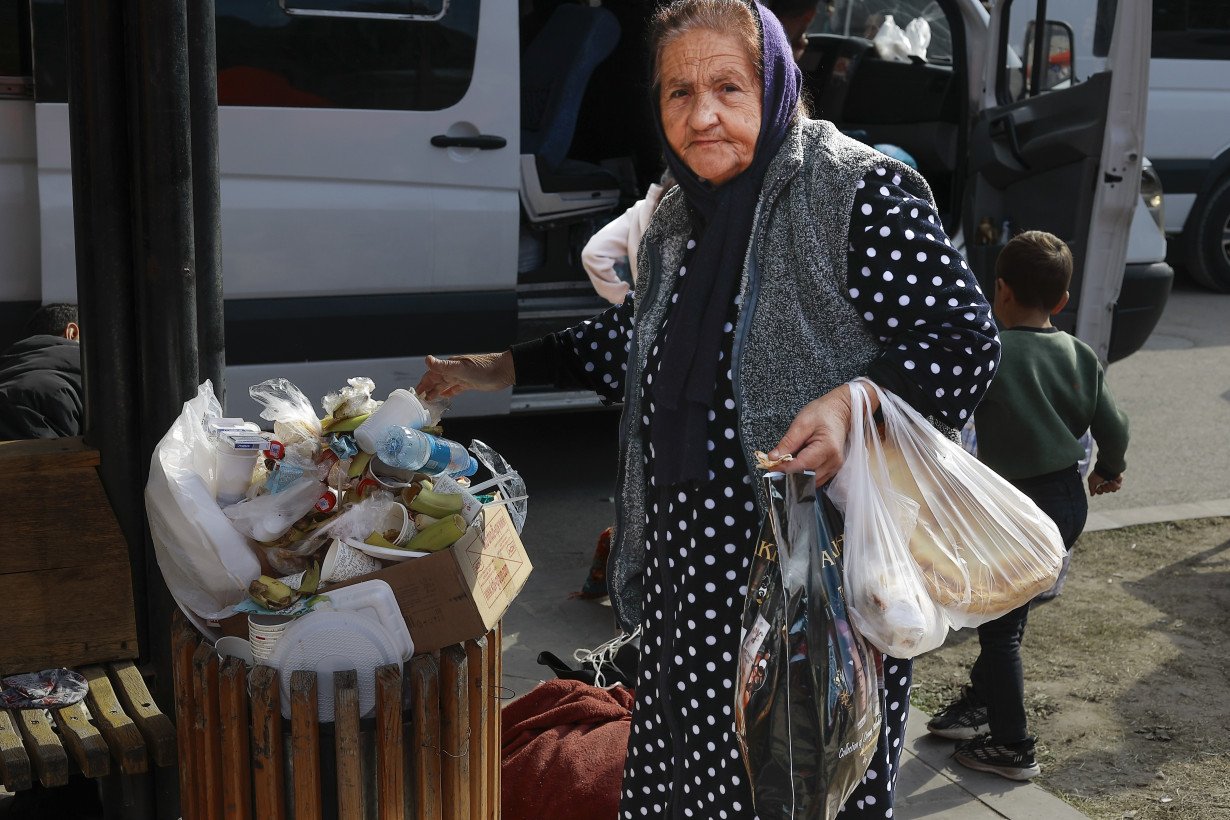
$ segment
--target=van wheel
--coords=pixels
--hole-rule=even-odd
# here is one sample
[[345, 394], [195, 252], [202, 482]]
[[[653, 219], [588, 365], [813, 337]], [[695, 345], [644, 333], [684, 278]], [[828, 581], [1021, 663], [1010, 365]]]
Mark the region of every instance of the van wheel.
[[1230, 292], [1230, 177], [1219, 181], [1189, 223], [1187, 245], [1187, 262], [1190, 275], [1199, 284], [1220, 292]]

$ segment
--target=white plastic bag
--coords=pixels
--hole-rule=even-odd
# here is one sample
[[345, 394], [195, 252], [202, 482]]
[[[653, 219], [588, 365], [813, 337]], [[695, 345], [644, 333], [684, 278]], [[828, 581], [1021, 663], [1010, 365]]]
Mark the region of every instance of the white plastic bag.
[[884, 60], [903, 62], [909, 62], [911, 44], [904, 31], [896, 23], [892, 14], [885, 16], [884, 21], [876, 33], [873, 42], [877, 55]]
[[317, 448], [322, 429], [311, 402], [295, 385], [285, 378], [277, 378], [267, 380], [249, 388], [250, 397], [265, 407], [260, 414], [262, 418], [275, 422], [274, 430], [277, 437], [287, 448], [302, 443], [309, 445], [310, 450]]
[[154, 450], [145, 495], [148, 519], [159, 568], [174, 598], [184, 608], [204, 619], [216, 620], [232, 614], [231, 607], [246, 597], [248, 584], [259, 576], [262, 569], [252, 544], [235, 530], [214, 499], [212, 446], [204, 427], [205, 419], [221, 417], [221, 409], [208, 380], [200, 386], [196, 397], [184, 404], [182, 412]]
[[927, 49], [931, 40], [931, 30], [929, 22], [925, 18], [917, 17], [908, 22], [904, 33], [909, 46], [908, 56], [926, 60]]
[[848, 602], [856, 627], [879, 649], [895, 657], [912, 657], [942, 645], [947, 630], [981, 625], [1024, 604], [1055, 583], [1065, 550], [1056, 525], [1029, 498], [944, 436], [895, 394], [877, 386], [884, 420], [883, 439], [873, 421], [863, 379], [852, 382], [853, 411], [844, 464], [828, 491], [845, 516], [847, 553], [845, 567]]
[[298, 520], [311, 511], [326, 488], [314, 474], [307, 474], [278, 494], [267, 494], [226, 507], [223, 511], [238, 532], [265, 544], [274, 541], [287, 532]]

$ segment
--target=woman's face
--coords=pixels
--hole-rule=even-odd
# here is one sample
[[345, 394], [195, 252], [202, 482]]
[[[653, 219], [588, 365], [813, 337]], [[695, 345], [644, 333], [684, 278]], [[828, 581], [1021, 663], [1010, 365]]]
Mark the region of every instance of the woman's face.
[[660, 108], [664, 133], [670, 146], [695, 174], [714, 185], [721, 185], [739, 174], [751, 164], [761, 123], [762, 91], [753, 62], [739, 39], [731, 35], [707, 30], [696, 30], [682, 35], [663, 48], [660, 58]]

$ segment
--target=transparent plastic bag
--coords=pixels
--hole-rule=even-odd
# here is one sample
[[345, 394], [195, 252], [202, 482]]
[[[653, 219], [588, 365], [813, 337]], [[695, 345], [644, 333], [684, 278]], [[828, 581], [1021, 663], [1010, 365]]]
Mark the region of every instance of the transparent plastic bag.
[[832, 820], [864, 775], [875, 751], [881, 728], [879, 656], [851, 626], [842, 592], [842, 523], [835, 507], [815, 489], [814, 473], [785, 474], [773, 472], [764, 477], [770, 505], [751, 566], [744, 609], [735, 698], [735, 726], [753, 788], [756, 813], [761, 817]]
[[829, 487], [830, 496], [845, 515], [847, 554], [846, 566], [847, 598], [855, 625], [877, 648], [895, 657], [910, 658], [941, 645], [949, 629], [978, 626], [1021, 606], [1055, 583], [1065, 550], [1055, 523], [1025, 495], [943, 435], [899, 397], [877, 386], [885, 427], [881, 436], [872, 417], [864, 379], [851, 383], [853, 409], [844, 465]]
[[207, 419], [222, 417], [221, 409], [208, 380], [199, 386], [197, 396], [184, 404], [181, 413], [155, 448], [145, 491], [147, 515], [158, 565], [169, 589], [179, 605], [198, 619], [218, 619], [232, 615], [232, 606], [246, 598], [248, 584], [260, 575], [261, 569], [255, 546], [236, 530], [215, 501], [213, 489], [213, 445], [204, 426]]
[[263, 495], [249, 500], [243, 500], [222, 510], [237, 531], [258, 542], [266, 543], [274, 541], [291, 529], [295, 522], [312, 510], [326, 488], [313, 474], [301, 478], [279, 493]]
[[495, 450], [480, 440], [473, 439], [469, 448], [479, 462], [491, 472], [492, 478], [470, 487], [469, 492], [476, 495], [490, 489], [498, 488], [503, 498], [516, 531], [520, 534], [524, 526], [528, 511], [528, 497], [525, 482], [518, 472]]
[[295, 445], [306, 443], [311, 452], [318, 448], [318, 440], [322, 432], [321, 422], [316, 415], [311, 402], [295, 385], [285, 378], [274, 378], [249, 387], [250, 396], [265, 408], [260, 417], [273, 422], [275, 435], [288, 449]]
[[372, 413], [378, 408], [378, 402], [371, 397], [376, 385], [371, 379], [363, 377], [347, 379], [348, 386], [327, 394], [322, 399], [321, 404], [326, 413], [336, 419], [351, 418]]

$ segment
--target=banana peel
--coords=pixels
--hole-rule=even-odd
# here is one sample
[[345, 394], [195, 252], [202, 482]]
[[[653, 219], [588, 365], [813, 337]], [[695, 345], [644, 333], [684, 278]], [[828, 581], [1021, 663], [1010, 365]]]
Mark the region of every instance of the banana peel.
[[248, 594], [256, 603], [269, 610], [283, 610], [293, 605], [303, 598], [316, 596], [320, 580], [320, 563], [314, 560], [311, 565], [305, 572], [298, 589], [294, 589], [280, 580], [263, 574], [249, 585]]
[[322, 431], [328, 433], [352, 432], [358, 428], [371, 414], [369, 413], [342, 419], [336, 419], [331, 415], [322, 420]]
[[462, 516], [454, 514], [440, 520], [420, 531], [408, 541], [404, 548], [413, 551], [436, 552], [450, 547], [464, 535], [466, 530], [466, 525]]
[[374, 546], [391, 549], [402, 549], [400, 547], [389, 540], [382, 533], [374, 531], [364, 539], [364, 543]]
[[353, 457], [348, 468], [347, 473], [347, 478], [357, 478], [362, 475], [373, 457], [372, 453], [361, 452]]
[[417, 513], [421, 513], [439, 519], [461, 512], [463, 504], [463, 497], [459, 494], [450, 494], [438, 493], [433, 490], [422, 488], [409, 501], [410, 509]]

